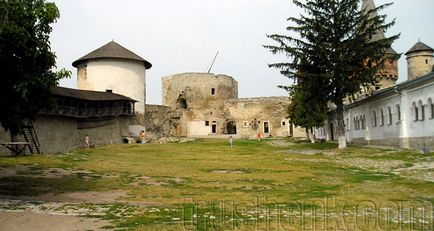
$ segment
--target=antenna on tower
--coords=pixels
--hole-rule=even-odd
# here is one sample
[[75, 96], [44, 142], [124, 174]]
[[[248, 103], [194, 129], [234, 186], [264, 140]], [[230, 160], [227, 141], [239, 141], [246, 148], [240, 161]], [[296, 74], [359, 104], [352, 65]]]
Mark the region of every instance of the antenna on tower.
[[218, 50], [208, 70], [207, 73], [210, 73], [211, 70], [217, 57], [219, 53], [219, 52]]

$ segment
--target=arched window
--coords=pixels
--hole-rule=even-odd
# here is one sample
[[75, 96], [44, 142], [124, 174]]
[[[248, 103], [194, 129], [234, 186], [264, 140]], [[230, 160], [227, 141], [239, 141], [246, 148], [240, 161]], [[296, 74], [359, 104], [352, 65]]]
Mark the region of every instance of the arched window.
[[373, 116], [372, 120], [373, 122], [373, 127], [376, 127], [377, 125], [376, 111], [373, 111], [372, 116]]
[[428, 101], [428, 103], [430, 107], [431, 116], [429, 117], [432, 119], [434, 119], [434, 103], [433, 103], [431, 98], [429, 98]]
[[417, 106], [415, 102], [413, 102], [414, 119], [414, 121], [418, 121], [419, 119], [419, 111]]
[[384, 113], [383, 109], [380, 109], [380, 124], [381, 122], [380, 126], [384, 126]]
[[419, 104], [420, 110], [420, 121], [423, 121], [425, 118], [425, 107], [422, 101], [420, 99], [418, 103]]
[[397, 104], [395, 106], [396, 108], [397, 116], [398, 124], [401, 120], [401, 113], [400, 106], [401, 105]]
[[386, 108], [388, 109], [388, 125], [391, 125], [392, 123], [392, 111], [391, 107]]
[[361, 130], [361, 116], [358, 116], [357, 119], [357, 130]]
[[362, 121], [361, 119], [362, 123], [362, 129], [366, 129], [365, 120], [365, 115], [362, 115]]
[[177, 108], [180, 109], [187, 109], [187, 105], [188, 107], [186, 99], [181, 96], [180, 96], [177, 101]]

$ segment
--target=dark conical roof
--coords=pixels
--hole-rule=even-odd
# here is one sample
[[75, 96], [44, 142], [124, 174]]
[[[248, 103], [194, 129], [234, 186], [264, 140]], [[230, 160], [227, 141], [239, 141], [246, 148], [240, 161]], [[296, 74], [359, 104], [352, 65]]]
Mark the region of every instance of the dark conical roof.
[[410, 50], [405, 53], [405, 55], [409, 54], [410, 53], [422, 51], [429, 51], [434, 52], [434, 49], [423, 43], [419, 41], [410, 49]]
[[76, 67], [81, 63], [90, 60], [106, 58], [112, 58], [123, 59], [134, 60], [138, 61], [143, 62], [144, 65], [146, 69], [150, 69], [152, 66], [152, 64], [126, 48], [117, 43], [113, 41], [111, 41], [105, 45], [93, 51], [77, 60], [72, 63], [73, 66]]

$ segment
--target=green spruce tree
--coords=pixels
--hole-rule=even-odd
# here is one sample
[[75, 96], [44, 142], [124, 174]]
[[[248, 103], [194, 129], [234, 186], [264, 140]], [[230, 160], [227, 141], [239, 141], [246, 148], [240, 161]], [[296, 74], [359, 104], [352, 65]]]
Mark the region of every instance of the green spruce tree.
[[[284, 76], [296, 80], [297, 85], [301, 84], [309, 87], [300, 87], [301, 91], [305, 91], [316, 98], [315, 102], [323, 103], [329, 101], [336, 106], [336, 114], [338, 129], [339, 148], [346, 148], [344, 117], [343, 119], [344, 105], [344, 99], [357, 93], [363, 87], [376, 84], [375, 75], [382, 66], [386, 58], [392, 58], [385, 56], [386, 50], [391, 47], [392, 42], [400, 36], [396, 35], [387, 38], [373, 39], [378, 32], [384, 32], [393, 25], [394, 21], [386, 23], [384, 15], [379, 15], [375, 12], [380, 11], [391, 4], [386, 4], [370, 10], [360, 10], [359, 0], [309, 0], [303, 1], [293, 0], [294, 4], [302, 9], [304, 13], [297, 17], [291, 17], [287, 20], [292, 24], [287, 27], [288, 35], [267, 35], [278, 44], [264, 46], [273, 53], [285, 53], [289, 59], [284, 62], [271, 64], [270, 67], [278, 68]], [[296, 74], [303, 71], [304, 75]], [[305, 68], [306, 66], [315, 68]], [[306, 107], [311, 106], [306, 103]]]

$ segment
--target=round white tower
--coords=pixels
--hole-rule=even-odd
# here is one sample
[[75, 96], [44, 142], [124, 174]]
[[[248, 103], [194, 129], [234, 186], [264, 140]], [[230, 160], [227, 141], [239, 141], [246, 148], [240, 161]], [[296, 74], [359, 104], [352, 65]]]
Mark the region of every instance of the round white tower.
[[138, 101], [135, 106], [136, 112], [145, 113], [146, 93], [146, 70], [151, 68], [152, 64], [124, 47], [113, 41], [93, 51], [72, 63], [73, 66], [77, 68], [77, 87], [82, 90], [109, 91], [129, 97]]
[[433, 53], [434, 55], [434, 49], [419, 41], [407, 52], [404, 54], [407, 56], [408, 68], [408, 80], [412, 80], [425, 75], [433, 71], [434, 63]]

